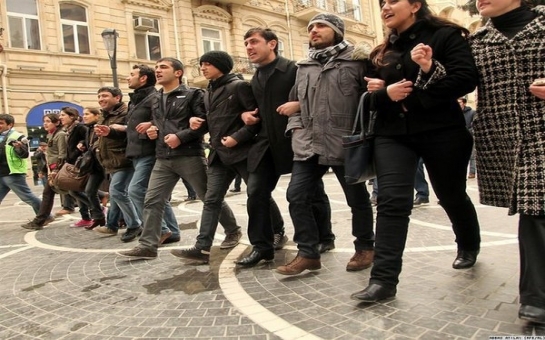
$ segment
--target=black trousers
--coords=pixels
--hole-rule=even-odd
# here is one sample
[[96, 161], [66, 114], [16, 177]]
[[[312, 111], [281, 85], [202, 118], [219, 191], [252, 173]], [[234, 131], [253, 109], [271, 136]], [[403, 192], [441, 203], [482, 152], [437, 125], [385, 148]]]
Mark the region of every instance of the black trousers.
[[528, 305], [545, 309], [545, 216], [520, 215], [519, 222], [519, 240], [520, 262], [520, 279], [519, 283], [520, 301], [521, 305]]
[[378, 195], [374, 265], [371, 272], [370, 283], [377, 283], [391, 288], [396, 286], [402, 265], [402, 257], [408, 232], [409, 218], [413, 205], [413, 196], [414, 180], [418, 161], [421, 156], [426, 166], [432, 186], [451, 222], [458, 248], [462, 250], [478, 250], [480, 246], [480, 230], [476, 212], [472, 202], [466, 193], [466, 171], [473, 144], [473, 139], [465, 127], [447, 129], [400, 137], [376, 137], [374, 146], [379, 190]]

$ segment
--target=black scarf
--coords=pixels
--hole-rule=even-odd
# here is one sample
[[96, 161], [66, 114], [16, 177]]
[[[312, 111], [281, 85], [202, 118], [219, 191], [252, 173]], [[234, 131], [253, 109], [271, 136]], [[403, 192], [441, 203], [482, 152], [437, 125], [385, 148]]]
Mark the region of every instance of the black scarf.
[[533, 12], [528, 6], [523, 5], [511, 11], [501, 15], [497, 17], [491, 18], [491, 20], [495, 28], [503, 34], [510, 39], [523, 29], [527, 24], [537, 17], [537, 13]]

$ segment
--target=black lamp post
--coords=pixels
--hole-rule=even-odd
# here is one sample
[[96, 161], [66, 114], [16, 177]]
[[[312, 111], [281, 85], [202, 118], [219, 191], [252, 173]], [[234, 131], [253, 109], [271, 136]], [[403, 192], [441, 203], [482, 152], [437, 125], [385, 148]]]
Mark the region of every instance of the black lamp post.
[[117, 66], [116, 54], [117, 52], [117, 39], [119, 35], [115, 29], [106, 28], [108, 29], [104, 29], [101, 35], [110, 60], [110, 65], [112, 70], [113, 82], [114, 87], [118, 87]]

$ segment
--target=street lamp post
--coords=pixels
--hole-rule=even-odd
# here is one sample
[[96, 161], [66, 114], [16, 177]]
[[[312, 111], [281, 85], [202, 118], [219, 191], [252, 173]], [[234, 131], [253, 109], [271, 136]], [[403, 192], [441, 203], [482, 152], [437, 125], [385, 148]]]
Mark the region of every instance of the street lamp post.
[[101, 34], [106, 49], [110, 60], [110, 66], [112, 70], [113, 82], [114, 87], [118, 87], [117, 66], [116, 54], [117, 52], [117, 39], [119, 35], [115, 29], [105, 28]]

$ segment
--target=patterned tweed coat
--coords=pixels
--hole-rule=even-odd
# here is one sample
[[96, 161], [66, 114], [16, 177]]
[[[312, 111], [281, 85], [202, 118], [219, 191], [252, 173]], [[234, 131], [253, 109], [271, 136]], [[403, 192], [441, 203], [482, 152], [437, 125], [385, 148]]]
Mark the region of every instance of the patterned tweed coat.
[[495, 29], [491, 21], [470, 37], [470, 42], [479, 74], [480, 81], [477, 96], [477, 113], [473, 122], [477, 159], [478, 182], [480, 191], [480, 199], [482, 204], [509, 208], [509, 214], [545, 215], [545, 101], [536, 97], [529, 92], [528, 87], [537, 78], [545, 78], [545, 6], [539, 6], [533, 9], [539, 15], [513, 38], [509, 39]]

